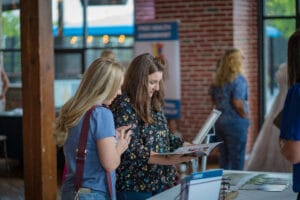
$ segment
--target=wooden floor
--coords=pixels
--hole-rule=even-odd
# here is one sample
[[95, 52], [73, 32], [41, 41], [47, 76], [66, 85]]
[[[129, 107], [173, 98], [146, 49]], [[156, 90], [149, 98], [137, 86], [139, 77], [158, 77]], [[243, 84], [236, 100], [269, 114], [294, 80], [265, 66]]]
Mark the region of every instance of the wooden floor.
[[[24, 200], [24, 188], [23, 171], [18, 162], [13, 160], [9, 160], [9, 165], [10, 169], [8, 170], [6, 165], [4, 161], [4, 159], [0, 159], [0, 200]], [[218, 168], [218, 165], [214, 162], [208, 161], [207, 169]], [[60, 200], [60, 186], [58, 186], [58, 190], [57, 200]], [[60, 182], [59, 178], [62, 176], [58, 176], [58, 182]], [[58, 172], [59, 175], [62, 172]]]
[[[18, 162], [13, 160], [9, 160], [9, 169], [7, 169], [7, 165], [5, 163], [4, 159], [0, 159], [0, 200], [24, 200], [24, 188], [23, 171]], [[60, 186], [58, 186], [58, 191], [57, 200], [60, 200]]]
[[24, 198], [24, 184], [22, 171], [19, 166], [18, 162], [13, 160], [9, 160], [8, 164], [9, 168], [10, 169], [8, 169], [4, 159], [0, 159], [0, 200], [23, 200]]

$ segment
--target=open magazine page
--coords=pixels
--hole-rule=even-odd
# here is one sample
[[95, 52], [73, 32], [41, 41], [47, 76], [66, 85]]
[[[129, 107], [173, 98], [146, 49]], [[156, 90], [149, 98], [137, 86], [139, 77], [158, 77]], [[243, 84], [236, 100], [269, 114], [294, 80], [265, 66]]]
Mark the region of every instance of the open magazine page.
[[292, 175], [289, 173], [264, 172], [260, 172], [240, 171], [234, 171], [227, 170], [226, 172], [225, 170], [223, 177], [230, 180], [229, 181], [229, 182], [231, 190], [259, 190], [271, 192], [280, 192], [285, 190], [289, 187]]
[[192, 154], [198, 156], [209, 155], [209, 154], [217, 145], [221, 143], [222, 142], [217, 142], [213, 143], [205, 144], [193, 145], [189, 146], [181, 147], [172, 152], [158, 153], [156, 154], [159, 155], [167, 155], [184, 154]]

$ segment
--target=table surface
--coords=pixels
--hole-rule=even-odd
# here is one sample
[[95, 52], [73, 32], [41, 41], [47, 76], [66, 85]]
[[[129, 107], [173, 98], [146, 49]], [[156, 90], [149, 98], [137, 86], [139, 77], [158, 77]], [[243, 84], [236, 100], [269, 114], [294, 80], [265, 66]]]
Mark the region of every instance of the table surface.
[[0, 116], [5, 117], [22, 117], [23, 113], [23, 110], [20, 108], [16, 108], [16, 109], [8, 111], [0, 111]]
[[[267, 174], [272, 176], [273, 177], [281, 177], [288, 179], [289, 184], [287, 188], [287, 189], [284, 190], [279, 192], [274, 192], [258, 190], [245, 190], [237, 189], [238, 187], [235, 188], [235, 186], [231, 187], [231, 189], [236, 190], [238, 190], [238, 196], [234, 199], [237, 200], [290, 200], [295, 200], [297, 197], [297, 193], [292, 192], [292, 174], [290, 173], [285, 173], [263, 172], [258, 172], [242, 171], [228, 170], [224, 170], [224, 175], [229, 174], [249, 174], [252, 178], [256, 175], [263, 174]], [[180, 184], [176, 186], [150, 198], [147, 200], [160, 200], [165, 199], [172, 200], [179, 199]], [[201, 200], [201, 197], [199, 197], [199, 200]]]

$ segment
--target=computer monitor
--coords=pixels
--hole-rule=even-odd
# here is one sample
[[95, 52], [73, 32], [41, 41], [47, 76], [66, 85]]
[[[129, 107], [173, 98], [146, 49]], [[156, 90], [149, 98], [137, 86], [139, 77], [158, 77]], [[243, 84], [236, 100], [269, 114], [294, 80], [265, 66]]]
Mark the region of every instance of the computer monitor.
[[214, 125], [217, 119], [218, 119], [222, 112], [216, 109], [213, 109], [210, 114], [206, 120], [204, 124], [200, 129], [197, 135], [192, 142], [194, 144], [201, 144], [211, 129]]

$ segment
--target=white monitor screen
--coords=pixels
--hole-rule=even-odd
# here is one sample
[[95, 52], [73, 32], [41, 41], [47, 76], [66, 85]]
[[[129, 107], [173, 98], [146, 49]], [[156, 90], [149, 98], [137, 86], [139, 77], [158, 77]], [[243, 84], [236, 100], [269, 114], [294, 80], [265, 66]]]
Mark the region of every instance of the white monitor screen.
[[212, 128], [216, 121], [219, 117], [221, 115], [221, 111], [214, 109], [213, 109], [210, 114], [206, 120], [204, 124], [200, 129], [197, 135], [194, 139], [192, 143], [195, 144], [201, 144], [206, 136], [209, 132], [211, 128]]

